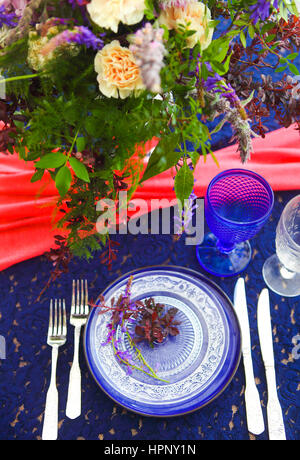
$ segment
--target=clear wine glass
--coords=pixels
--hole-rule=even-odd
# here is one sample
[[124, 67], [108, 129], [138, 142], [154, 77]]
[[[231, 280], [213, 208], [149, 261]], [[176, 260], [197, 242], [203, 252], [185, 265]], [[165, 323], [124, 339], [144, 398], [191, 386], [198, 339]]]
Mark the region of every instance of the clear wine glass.
[[280, 295], [288, 297], [294, 297], [300, 295], [300, 195], [296, 195], [285, 207], [278, 224], [276, 232], [276, 253], [266, 260], [263, 267], [263, 276], [266, 283], [270, 289]]
[[232, 276], [244, 271], [251, 259], [251, 247], [248, 240], [256, 235], [269, 217], [273, 207], [274, 199], [273, 191], [267, 181], [256, 173], [243, 169], [231, 169], [218, 174], [209, 184], [205, 198], [205, 218], [212, 233], [206, 234], [203, 243], [197, 247], [197, 258], [202, 267], [207, 271], [218, 276]]

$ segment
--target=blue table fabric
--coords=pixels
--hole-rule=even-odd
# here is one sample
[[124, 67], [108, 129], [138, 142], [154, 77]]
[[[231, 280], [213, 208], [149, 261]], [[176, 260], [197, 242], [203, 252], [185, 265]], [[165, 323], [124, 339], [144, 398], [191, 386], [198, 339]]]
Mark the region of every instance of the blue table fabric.
[[[203, 272], [196, 259], [195, 246], [186, 246], [184, 236], [176, 243], [171, 235], [126, 235], [115, 237], [121, 244], [117, 260], [110, 271], [100, 263], [98, 255], [90, 262], [76, 260], [72, 261], [69, 272], [54, 283], [44, 295], [39, 303], [35, 301], [48, 279], [52, 267], [44, 256], [21, 263], [0, 273], [0, 335], [6, 339], [6, 359], [0, 361], [0, 440], [36, 440], [41, 438], [46, 393], [49, 384], [51, 363], [51, 350], [46, 344], [49, 308], [49, 299], [54, 298], [66, 298], [69, 311], [71, 300], [71, 286], [73, 278], [88, 278], [91, 299], [95, 299], [107, 285], [120, 275], [139, 267], [159, 264], [169, 264], [189, 267]], [[245, 384], [242, 362], [231, 384], [220, 397], [204, 408], [192, 414], [170, 419], [147, 418], [127, 411], [113, 402], [98, 387], [88, 370], [82, 349], [80, 357], [83, 378], [82, 415], [76, 420], [67, 419], [65, 413], [70, 365], [73, 357], [73, 328], [69, 326], [67, 344], [62, 348], [59, 356], [57, 378], [59, 393], [59, 439], [64, 440], [165, 440], [241, 440], [256, 439], [247, 430], [244, 396]], [[300, 414], [299, 381], [300, 360], [293, 359], [293, 339], [299, 332], [299, 298], [283, 298], [270, 292], [278, 389], [283, 411], [288, 440], [300, 440]], [[261, 358], [256, 319], [258, 294], [265, 285], [261, 274], [263, 263], [275, 250], [275, 228], [284, 206], [298, 191], [276, 193], [274, 210], [269, 220], [260, 233], [252, 240], [253, 258], [250, 265], [243, 274], [246, 280], [247, 293], [252, 339], [252, 352], [256, 379], [266, 418], [267, 390], [263, 363]], [[207, 274], [232, 298], [236, 277], [220, 279]], [[266, 430], [258, 439], [263, 441], [269, 438]]]

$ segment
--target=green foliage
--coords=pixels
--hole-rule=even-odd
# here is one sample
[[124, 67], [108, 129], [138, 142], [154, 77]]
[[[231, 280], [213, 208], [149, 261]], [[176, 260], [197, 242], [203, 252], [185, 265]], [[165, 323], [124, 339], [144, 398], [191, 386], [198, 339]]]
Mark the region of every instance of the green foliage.
[[[49, 172], [60, 194], [59, 207], [64, 199], [68, 206], [59, 223], [69, 231], [68, 243], [71, 250], [81, 257], [88, 257], [105, 243], [107, 237], [93, 233], [93, 227], [100, 214], [95, 210], [97, 200], [108, 197], [117, 198], [118, 191], [115, 187], [114, 174], [124, 170], [129, 183], [128, 194], [130, 198], [138, 184], [176, 166], [175, 190], [177, 197], [182, 201], [190, 196], [194, 186], [193, 173], [188, 163], [195, 167], [200, 157], [212, 154], [210, 144], [212, 134], [206, 124], [207, 117], [213, 118], [216, 114], [210, 112], [210, 106], [206, 104], [204, 82], [216, 73], [226, 80], [231, 68], [235, 43], [247, 52], [247, 47], [259, 37], [263, 53], [268, 53], [278, 60], [277, 72], [287, 71], [299, 75], [294, 62], [299, 53], [291, 52], [286, 56], [280, 55], [280, 44], [273, 30], [280, 18], [287, 19], [289, 13], [298, 14], [295, 2], [282, 0], [278, 12], [271, 6], [272, 15], [265, 21], [253, 22], [249, 8], [256, 4], [256, 0], [231, 0], [227, 2], [212, 0], [202, 0], [212, 13], [212, 19], [208, 27], [217, 28], [224, 18], [228, 23], [228, 29], [203, 50], [199, 42], [191, 49], [187, 47], [187, 41], [195, 32], [189, 28], [190, 24], [182, 25], [175, 31], [163, 26], [166, 54], [160, 75], [162, 92], [158, 97], [148, 91], [144, 91], [137, 97], [132, 96], [123, 100], [105, 97], [99, 90], [94, 64], [95, 51], [82, 46], [74, 48], [62, 47], [52, 59], [48, 59], [41, 71], [33, 70], [28, 63], [28, 35], [0, 52], [0, 68], [6, 79], [7, 105], [16, 107], [12, 119], [14, 147], [24, 161], [34, 161], [36, 170], [30, 182], [37, 182], [43, 178], [45, 171]], [[70, 24], [86, 25], [81, 9], [71, 7], [69, 2], [47, 1], [54, 18], [70, 18]], [[104, 34], [105, 45], [116, 39], [124, 46], [129, 46], [129, 38], [142, 24], [132, 26], [120, 25], [117, 35], [91, 22], [89, 27], [97, 35]], [[151, 155], [145, 173], [141, 174], [143, 166], [142, 159], [129, 166], [128, 161], [136, 151], [136, 146], [155, 137], [161, 140]], [[145, 0], [145, 18], [156, 26], [159, 7], [159, 0]], [[253, 94], [240, 105], [242, 110], [252, 99]], [[187, 151], [187, 143], [194, 144], [194, 151]], [[13, 148], [10, 144], [7, 149], [13, 154]], [[177, 167], [180, 161], [183, 166]]]
[[69, 160], [71, 166], [74, 172], [78, 178], [86, 182], [90, 182], [89, 174], [88, 173], [87, 169], [84, 164], [73, 157], [72, 156]]
[[68, 167], [67, 166], [63, 166], [58, 170], [56, 175], [55, 178], [55, 183], [58, 190], [62, 198], [64, 198], [64, 197], [70, 188], [72, 177], [71, 173]]
[[184, 200], [188, 199], [192, 192], [194, 187], [194, 178], [192, 170], [191, 170], [187, 164], [188, 163], [184, 163], [182, 167], [179, 170], [176, 176], [175, 181], [175, 191], [176, 195], [182, 204], [183, 202], [184, 204]]

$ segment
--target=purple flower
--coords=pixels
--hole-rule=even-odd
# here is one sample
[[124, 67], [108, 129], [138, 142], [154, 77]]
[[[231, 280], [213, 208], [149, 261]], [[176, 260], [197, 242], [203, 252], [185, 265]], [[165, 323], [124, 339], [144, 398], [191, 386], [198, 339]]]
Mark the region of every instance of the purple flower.
[[107, 336], [106, 341], [101, 344], [101, 346], [105, 346], [112, 342], [113, 334], [114, 336], [114, 331], [110, 331]]
[[126, 373], [127, 371], [127, 375], [132, 375], [133, 372], [130, 366], [127, 366]]
[[116, 355], [119, 360], [127, 362], [130, 366], [130, 364], [133, 365], [134, 363], [134, 362], [131, 355], [130, 355], [129, 351], [125, 350], [125, 351], [118, 350], [116, 353]]
[[67, 31], [70, 32], [68, 35], [67, 41], [75, 43], [79, 45], [84, 45], [88, 48], [93, 48], [94, 50], [98, 50], [102, 48], [104, 44], [103, 40], [95, 36], [88, 28], [83, 26], [78, 26], [80, 27], [75, 27], [74, 31]]
[[1, 5], [0, 8], [0, 28], [4, 27], [2, 26], [14, 27], [17, 25], [16, 20], [16, 16], [14, 12], [8, 13], [6, 10], [5, 5]]
[[87, 4], [89, 2], [85, 0], [68, 0], [68, 1], [74, 9], [76, 6], [80, 6], [81, 7]]
[[[268, 18], [270, 14], [271, 0], [258, 0], [256, 5], [253, 5], [249, 8], [252, 13], [251, 18], [253, 19], [253, 23], [255, 24], [260, 20], [264, 21]], [[274, 0], [273, 4], [274, 8], [278, 8], [279, 4], [279, 0]]]
[[181, 216], [175, 216], [174, 218], [176, 230], [176, 235], [180, 235], [185, 231], [186, 231], [189, 225], [192, 221], [193, 215], [198, 206], [195, 204], [195, 200], [198, 198], [193, 190], [192, 192], [185, 204], [184, 208], [182, 209]]
[[235, 106], [239, 101], [239, 99], [231, 85], [221, 78], [216, 72], [214, 76], [209, 76], [205, 82], [203, 79], [203, 86], [207, 92], [221, 93], [221, 97], [224, 97], [229, 100], [232, 106]]
[[67, 43], [72, 43], [85, 46], [88, 48], [93, 48], [94, 50], [98, 50], [102, 48], [104, 44], [103, 40], [94, 35], [87, 27], [83, 26], [76, 26], [71, 30], [69, 29], [65, 30], [52, 38], [46, 46], [42, 50], [43, 55], [47, 55], [58, 47], [63, 45]]

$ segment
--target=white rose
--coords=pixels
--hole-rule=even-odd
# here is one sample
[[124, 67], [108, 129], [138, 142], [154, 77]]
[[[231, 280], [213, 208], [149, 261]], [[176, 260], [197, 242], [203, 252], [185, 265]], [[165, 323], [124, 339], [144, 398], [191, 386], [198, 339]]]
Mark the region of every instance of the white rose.
[[173, 29], [177, 30], [180, 26], [189, 24], [188, 29], [196, 32], [192, 36], [188, 37], [187, 43], [189, 48], [193, 48], [198, 42], [200, 42], [202, 50], [206, 49], [212, 41], [213, 32], [213, 28], [208, 25], [211, 19], [211, 13], [208, 7], [202, 3], [196, 0], [190, 2], [184, 7], [175, 7], [173, 6], [165, 8], [161, 13], [159, 19], [159, 23], [166, 26], [169, 30]]
[[86, 6], [92, 20], [101, 27], [109, 29], [116, 33], [118, 32], [118, 27], [120, 22], [129, 25], [137, 24], [143, 19], [145, 8], [145, 0], [93, 0]]

